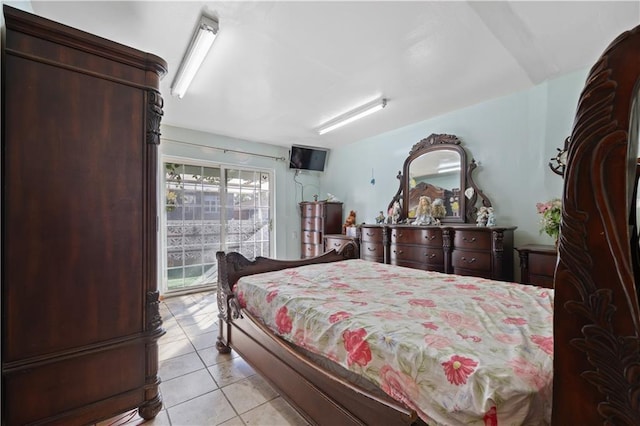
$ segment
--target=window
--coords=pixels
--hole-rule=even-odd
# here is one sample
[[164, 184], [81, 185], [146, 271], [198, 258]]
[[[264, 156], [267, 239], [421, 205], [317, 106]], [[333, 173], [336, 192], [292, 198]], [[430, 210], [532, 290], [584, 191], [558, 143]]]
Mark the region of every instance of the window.
[[250, 259], [256, 256], [270, 256], [271, 210], [270, 172], [254, 170], [232, 169], [174, 162], [165, 162], [165, 198], [164, 209], [166, 213], [164, 228], [165, 249], [164, 264], [165, 290], [168, 292], [215, 285], [217, 281], [217, 266], [215, 255], [218, 250], [238, 251]]

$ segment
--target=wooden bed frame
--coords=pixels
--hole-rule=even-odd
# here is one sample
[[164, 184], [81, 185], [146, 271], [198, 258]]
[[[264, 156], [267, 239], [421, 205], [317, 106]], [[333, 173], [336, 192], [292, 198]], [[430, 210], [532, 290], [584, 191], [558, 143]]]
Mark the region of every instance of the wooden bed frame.
[[[580, 98], [568, 150], [568, 161], [564, 176], [563, 209], [558, 263], [555, 276], [554, 329], [554, 371], [552, 425], [626, 424], [640, 425], [640, 356], [638, 290], [640, 283], [640, 258], [636, 208], [638, 172], [638, 117], [640, 109], [635, 103], [640, 87], [640, 25], [615, 39], [591, 70]], [[277, 388], [279, 392], [312, 424], [423, 424], [412, 410], [390, 399], [373, 394], [314, 364], [271, 333], [241, 309], [231, 289], [240, 276], [314, 263], [332, 262], [355, 256], [354, 246], [348, 245], [341, 253], [331, 252], [319, 257], [297, 261], [282, 261], [260, 258], [252, 262], [236, 253], [218, 253], [219, 276], [218, 299], [220, 326], [217, 349], [226, 353], [232, 348]]]

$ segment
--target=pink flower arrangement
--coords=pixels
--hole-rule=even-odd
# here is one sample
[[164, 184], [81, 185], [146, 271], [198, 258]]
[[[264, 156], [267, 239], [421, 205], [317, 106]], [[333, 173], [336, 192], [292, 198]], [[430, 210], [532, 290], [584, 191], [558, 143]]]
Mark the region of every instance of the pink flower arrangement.
[[562, 213], [562, 201], [559, 199], [553, 199], [544, 203], [536, 203], [537, 212], [541, 215], [540, 223], [541, 227], [540, 233], [545, 233], [556, 240], [558, 239], [560, 232], [560, 225]]

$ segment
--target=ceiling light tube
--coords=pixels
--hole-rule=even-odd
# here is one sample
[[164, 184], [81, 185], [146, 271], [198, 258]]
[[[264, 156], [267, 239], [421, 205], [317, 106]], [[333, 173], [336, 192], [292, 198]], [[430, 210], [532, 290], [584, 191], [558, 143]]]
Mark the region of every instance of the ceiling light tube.
[[383, 98], [374, 101], [357, 108], [349, 112], [335, 118], [320, 126], [317, 131], [320, 136], [330, 131], [334, 130], [347, 124], [371, 114], [382, 109], [386, 106], [387, 100]]
[[457, 167], [439, 168], [437, 171], [437, 173], [444, 173], [456, 171], [460, 171], [460, 166], [455, 166]]
[[190, 84], [205, 58], [215, 39], [218, 31], [218, 22], [205, 16], [201, 16], [196, 32], [194, 33], [171, 86], [171, 94], [180, 98], [184, 96]]

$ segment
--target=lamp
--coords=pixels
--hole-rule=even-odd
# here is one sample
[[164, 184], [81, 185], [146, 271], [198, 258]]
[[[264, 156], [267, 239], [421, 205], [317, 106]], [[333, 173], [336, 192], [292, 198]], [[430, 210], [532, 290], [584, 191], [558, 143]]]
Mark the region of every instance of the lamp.
[[345, 125], [382, 109], [386, 106], [387, 100], [383, 98], [366, 104], [335, 118], [320, 126], [317, 131], [319, 135], [321, 135]]
[[190, 84], [202, 63], [216, 37], [219, 27], [217, 21], [205, 16], [201, 16], [196, 32], [194, 33], [171, 86], [171, 94], [182, 98], [186, 92]]

